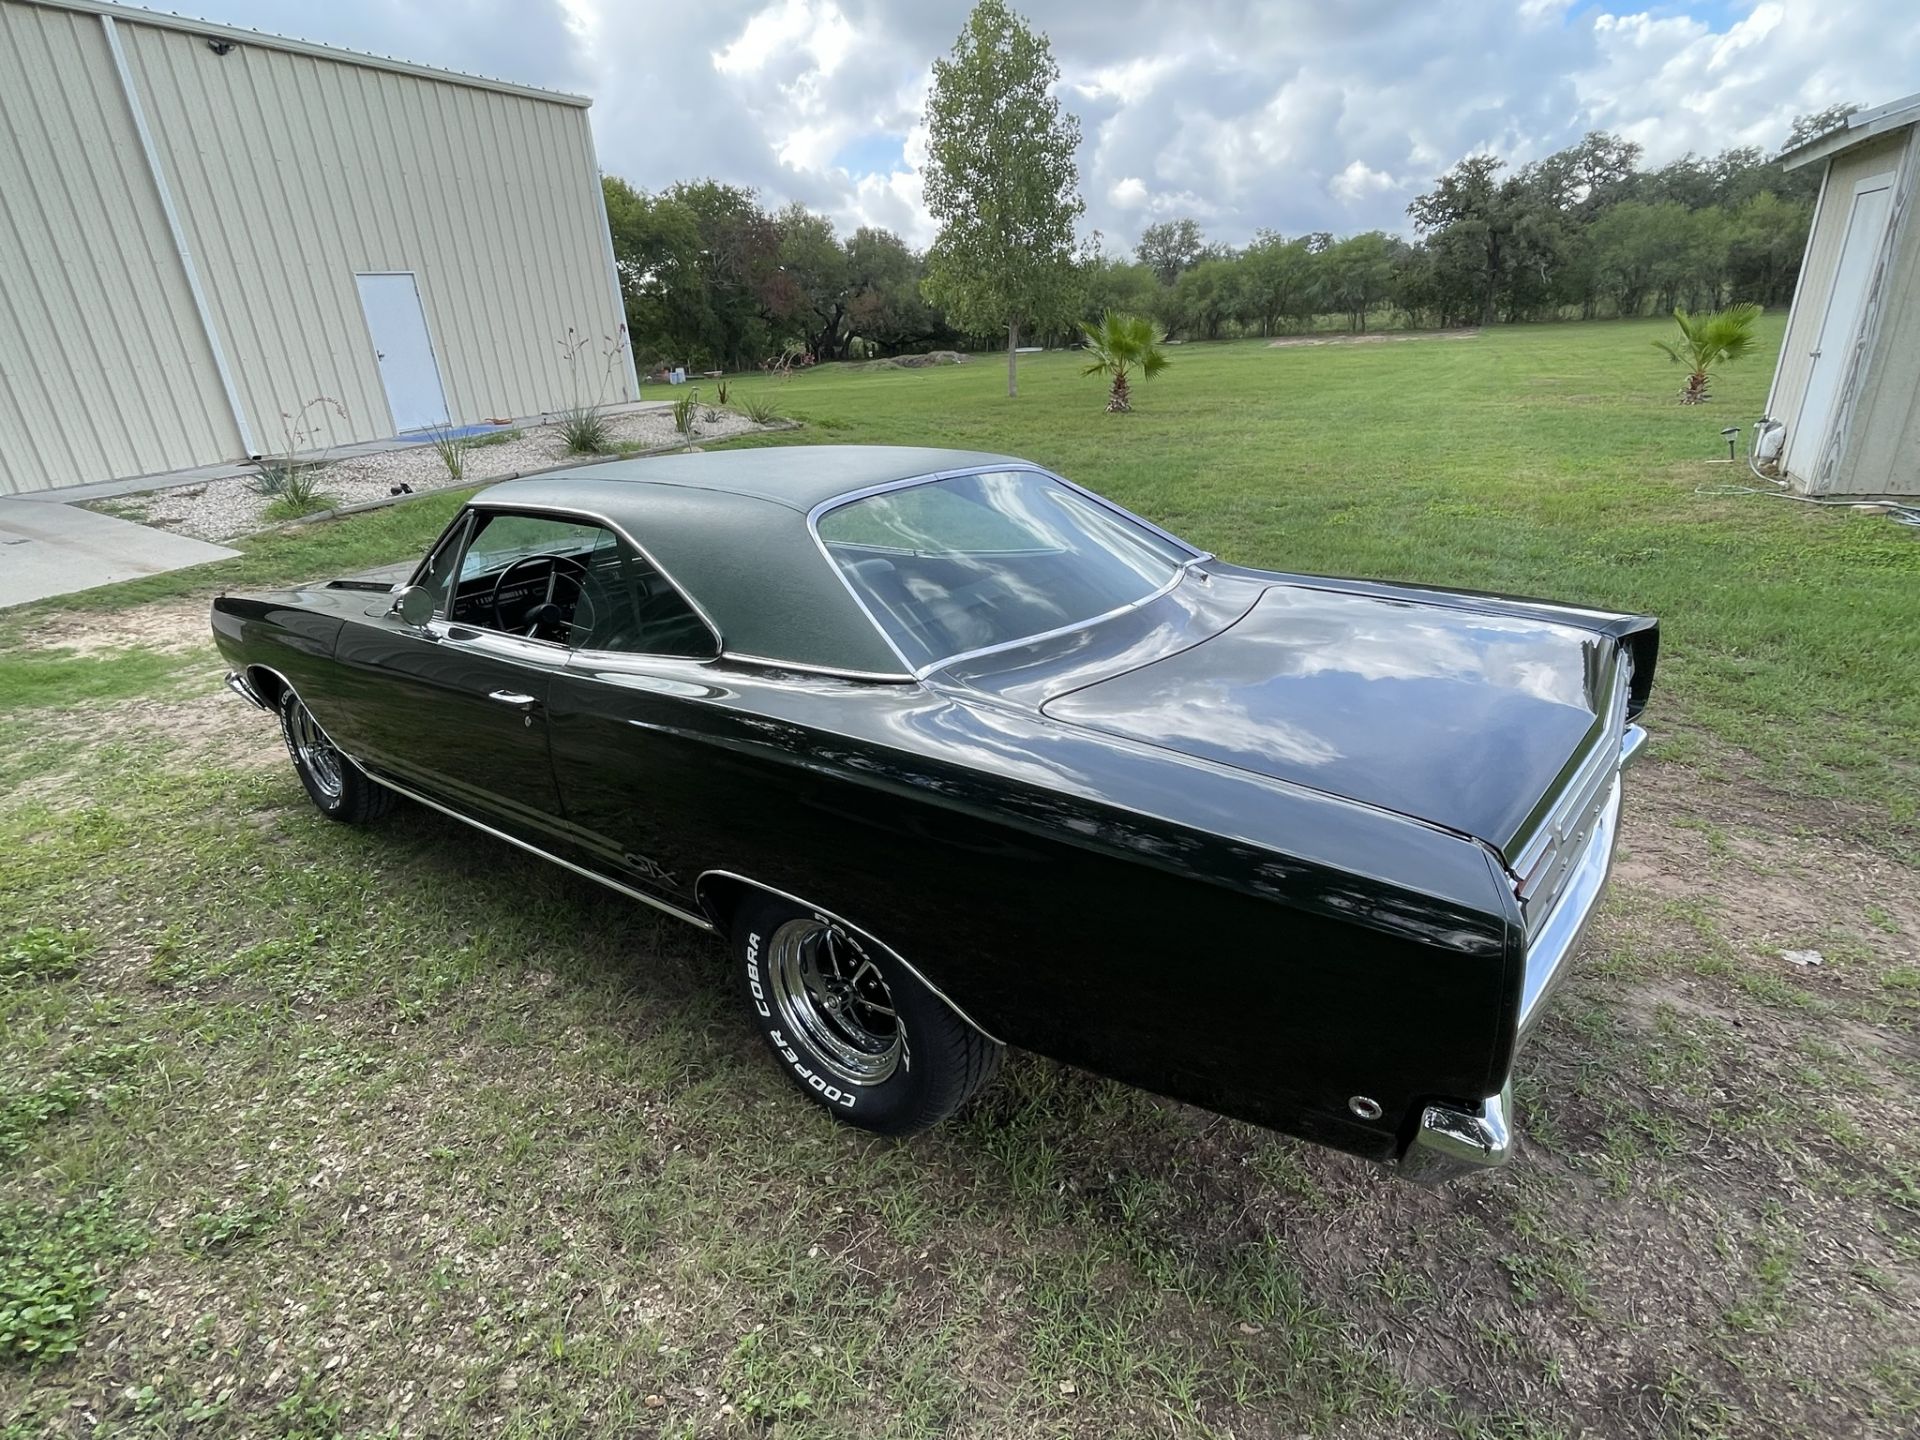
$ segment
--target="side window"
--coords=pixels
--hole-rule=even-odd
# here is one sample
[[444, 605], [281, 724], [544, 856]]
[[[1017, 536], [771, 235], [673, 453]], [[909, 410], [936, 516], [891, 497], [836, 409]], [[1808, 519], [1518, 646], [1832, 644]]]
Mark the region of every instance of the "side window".
[[580, 644], [581, 648], [628, 653], [707, 659], [718, 653], [712, 632], [669, 581], [658, 570], [616, 535], [610, 535], [596, 571], [608, 598], [600, 618]]
[[461, 554], [463, 545], [471, 523], [471, 511], [462, 514], [454, 525], [449, 528], [429, 556], [414, 582], [430, 591], [434, 598], [433, 614], [443, 616], [447, 615], [455, 566]]
[[577, 648], [707, 659], [717, 653], [711, 632], [661, 574], [615, 532], [595, 522], [532, 514], [480, 513], [465, 549], [448, 615], [458, 623]]

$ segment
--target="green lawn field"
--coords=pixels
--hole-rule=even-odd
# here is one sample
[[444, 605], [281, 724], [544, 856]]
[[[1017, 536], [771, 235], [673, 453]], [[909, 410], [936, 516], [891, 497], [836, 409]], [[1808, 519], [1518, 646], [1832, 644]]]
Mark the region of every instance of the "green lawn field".
[[1071, 354], [1026, 357], [1016, 400], [994, 356], [952, 368], [843, 367], [734, 382], [805, 423], [763, 443], [882, 442], [985, 448], [1041, 460], [1238, 563], [1529, 593], [1659, 614], [1664, 638], [1650, 759], [1634, 771], [1616, 880], [1569, 979], [1520, 1061], [1514, 1165], [1436, 1192], [1355, 1161], [1020, 1055], [955, 1123], [897, 1145], [838, 1127], [794, 1094], [742, 1017], [715, 941], [411, 805], [364, 831], [328, 823], [308, 806], [271, 722], [222, 689], [204, 618], [214, 592], [346, 573], [420, 553], [461, 501], [459, 491], [253, 539], [234, 560], [0, 615], [0, 1440], [48, 1436], [1098, 1437], [1760, 1440], [1911, 1436], [1920, 1425], [1920, 779], [1920, 534], [1881, 516], [1742, 493], [1718, 431], [1761, 410], [1781, 320], [1690, 410], [1647, 322], [1545, 326], [1358, 344], [1184, 346], [1120, 418]]

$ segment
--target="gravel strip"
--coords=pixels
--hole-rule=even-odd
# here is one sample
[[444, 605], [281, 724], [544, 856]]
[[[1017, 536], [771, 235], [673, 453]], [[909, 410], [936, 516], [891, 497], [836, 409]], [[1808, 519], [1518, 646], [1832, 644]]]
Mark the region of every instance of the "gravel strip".
[[[373, 454], [349, 457], [327, 465], [318, 477], [320, 491], [333, 509], [390, 497], [402, 483], [416, 494], [573, 462], [589, 463], [597, 457], [568, 455], [556, 425], [525, 427], [518, 439], [466, 449], [462, 477], [454, 480], [432, 445], [424, 442]], [[124, 495], [94, 505], [106, 513], [209, 541], [229, 540], [270, 527], [264, 515], [272, 500], [253, 491], [250, 478], [239, 477]], [[608, 417], [612, 439], [646, 448], [673, 444], [678, 438], [670, 411], [658, 410]], [[722, 410], [714, 422], [696, 419], [694, 441], [713, 441], [765, 428], [735, 413]]]

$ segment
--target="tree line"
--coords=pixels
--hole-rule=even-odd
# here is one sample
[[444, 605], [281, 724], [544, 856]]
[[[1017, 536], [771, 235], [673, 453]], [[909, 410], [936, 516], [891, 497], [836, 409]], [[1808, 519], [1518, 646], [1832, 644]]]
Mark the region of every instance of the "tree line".
[[[985, 266], [967, 274], [962, 246], [991, 250], [992, 237], [969, 237], [944, 218], [940, 243], [924, 254], [888, 230], [863, 226], [848, 236], [798, 203], [769, 212], [750, 190], [707, 179], [646, 193], [611, 175], [603, 179], [609, 221], [635, 355], [642, 361], [745, 370], [785, 355], [832, 360], [1007, 343], [1069, 343], [1107, 310], [1150, 315], [1173, 337], [1194, 340], [1370, 324], [1430, 326], [1638, 315], [1748, 301], [1776, 306], [1790, 299], [1808, 232], [1818, 167], [1788, 173], [1753, 147], [1642, 169], [1639, 145], [1599, 131], [1565, 150], [1514, 170], [1492, 155], [1467, 155], [1408, 207], [1415, 239], [1376, 230], [1341, 238], [1322, 232], [1290, 236], [1263, 229], [1244, 247], [1210, 243], [1192, 218], [1150, 225], [1129, 255], [1111, 253], [1097, 231], [1060, 260], [1039, 288], [1047, 304], [1009, 298], [1021, 285], [980, 293]], [[1041, 115], [1033, 131], [1060, 185], [1052, 223], [1078, 213], [1070, 157], [1060, 163], [1060, 138], [1076, 132], [1057, 110]], [[1030, 39], [1015, 17], [1010, 28], [977, 37], [973, 50], [987, 56], [1010, 53], [1045, 79], [1051, 60], [1016, 53]], [[939, 175], [967, 170], [965, 104], [946, 123]], [[984, 157], [1004, 152], [1006, 137], [995, 137], [961, 197], [937, 195], [950, 218], [993, 181]], [[1856, 107], [1840, 106], [1795, 120], [1789, 146], [1833, 127]], [[980, 75], [989, 96], [1008, 83], [1004, 64]], [[992, 3], [981, 8], [997, 26], [1008, 13]]]

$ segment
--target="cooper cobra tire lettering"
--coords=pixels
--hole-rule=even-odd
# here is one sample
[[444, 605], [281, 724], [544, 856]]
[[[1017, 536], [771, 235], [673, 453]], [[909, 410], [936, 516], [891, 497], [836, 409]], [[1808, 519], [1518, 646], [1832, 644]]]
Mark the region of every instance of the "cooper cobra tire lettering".
[[[849, 1123], [879, 1134], [899, 1136], [921, 1132], [949, 1116], [998, 1069], [1003, 1050], [967, 1023], [880, 939], [856, 928], [851, 921], [768, 892], [752, 891], [743, 896], [730, 925], [736, 980], [748, 1012], [782, 1068], [800, 1092]], [[876, 984], [866, 992], [894, 1015], [897, 1063], [865, 1076], [833, 1047], [847, 1038], [807, 1028], [842, 1013], [849, 987], [863, 975]], [[812, 972], [801, 975], [789, 930], [797, 924], [830, 930], [841, 948], [831, 978], [841, 982], [837, 991]]]
[[855, 1107], [855, 1094], [830, 1083], [807, 1066], [796, 1051], [787, 1043], [779, 1030], [769, 1030], [769, 1037], [779, 1054], [784, 1057], [804, 1083], [830, 1102], [851, 1109]]
[[747, 981], [751, 998], [757, 1012], [763, 1018], [771, 1018], [771, 1011], [767, 1003], [759, 969], [759, 958], [762, 942], [759, 933], [752, 933], [747, 938], [746, 959]]

